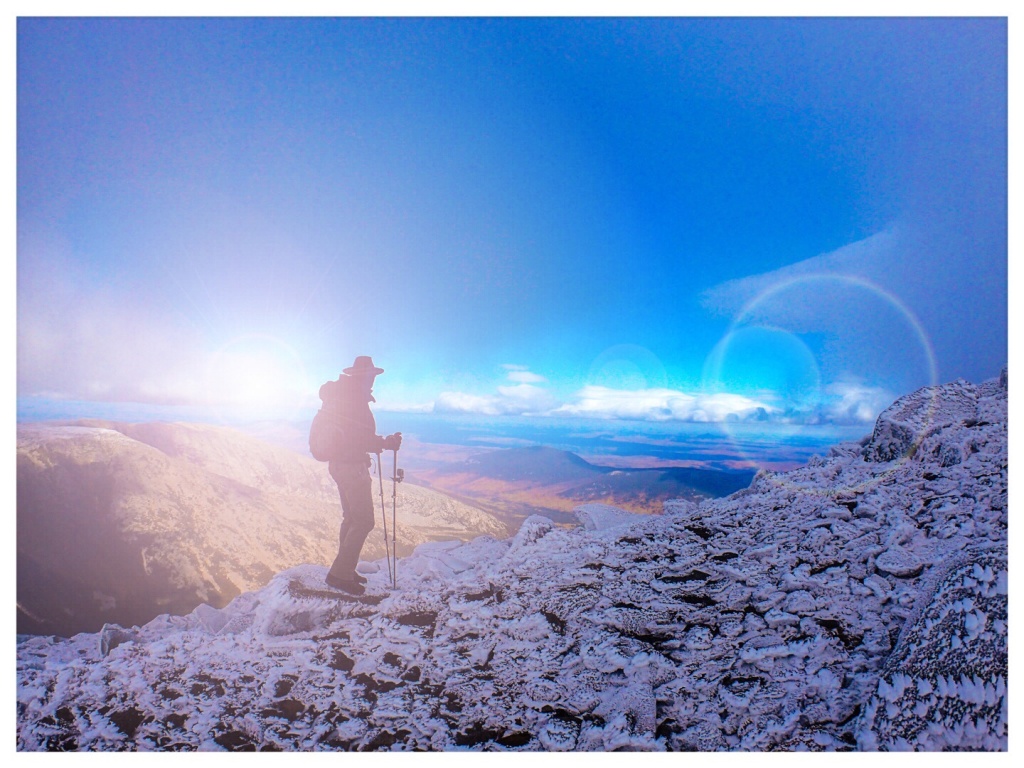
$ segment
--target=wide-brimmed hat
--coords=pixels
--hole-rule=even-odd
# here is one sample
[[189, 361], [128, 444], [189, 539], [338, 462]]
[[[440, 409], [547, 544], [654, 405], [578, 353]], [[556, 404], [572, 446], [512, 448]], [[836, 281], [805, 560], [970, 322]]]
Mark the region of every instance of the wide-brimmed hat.
[[378, 375], [384, 373], [383, 369], [375, 367], [370, 356], [357, 356], [352, 366], [343, 370], [344, 373], [350, 375]]

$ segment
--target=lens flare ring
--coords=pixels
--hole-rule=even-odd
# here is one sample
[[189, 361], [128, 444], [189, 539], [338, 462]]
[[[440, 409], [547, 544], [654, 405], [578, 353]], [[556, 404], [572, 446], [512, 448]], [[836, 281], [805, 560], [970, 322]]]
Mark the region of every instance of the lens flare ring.
[[[933, 346], [918, 318], [900, 298], [876, 284], [858, 276], [819, 273], [794, 277], [771, 284], [749, 300], [733, 318], [725, 334], [705, 360], [704, 387], [720, 384], [724, 360], [730, 343], [740, 331], [751, 326], [747, 324], [767, 301], [798, 285], [827, 281], [831, 281], [865, 290], [876, 296], [895, 309], [915, 334], [926, 361], [929, 397], [923, 426], [914, 434], [909, 449], [891, 468], [873, 478], [870, 484], [877, 483], [914, 455], [922, 440], [932, 426], [936, 404], [938, 375]], [[759, 476], [777, 485], [806, 492], [807, 488], [784, 480], [778, 473], [761, 468], [759, 462], [747, 453], [729, 425], [725, 424], [724, 429], [736, 453], [752, 466], [759, 468]], [[863, 483], [855, 486], [831, 489], [825, 493], [861, 492], [869, 484]], [[759, 327], [789, 333], [776, 325], [764, 325]], [[821, 403], [823, 394], [819, 390], [816, 400]]]
[[645, 390], [668, 387], [668, 374], [660, 358], [648, 348], [637, 344], [625, 343], [611, 346], [600, 353], [591, 363], [587, 378], [587, 384], [599, 385], [619, 390]]
[[[749, 325], [730, 329], [715, 346], [706, 358], [702, 373], [702, 390], [706, 393], [713, 391], [736, 392], [737, 386], [727, 386], [723, 370], [727, 359], [731, 353], [738, 357], [744, 354], [761, 359], [757, 360], [744, 359], [744, 366], [758, 369], [760, 386], [756, 388], [756, 394], [765, 399], [774, 401], [783, 389], [803, 410], [820, 404], [821, 379], [819, 366], [807, 344], [794, 333], [773, 325]], [[790, 365], [795, 362], [803, 368], [799, 376], [791, 376]], [[733, 352], [733, 348], [749, 347], [744, 351]], [[782, 410], [769, 403], [765, 403], [774, 410]]]

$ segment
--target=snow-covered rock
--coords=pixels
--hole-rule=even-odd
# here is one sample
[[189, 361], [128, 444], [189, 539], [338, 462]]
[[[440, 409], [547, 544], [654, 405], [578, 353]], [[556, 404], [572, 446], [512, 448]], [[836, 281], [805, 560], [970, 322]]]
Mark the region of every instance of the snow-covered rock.
[[[923, 388], [898, 400], [879, 415], [871, 439], [862, 452], [869, 461], [890, 461], [916, 453], [922, 442], [954, 424], [987, 420], [995, 421], [1005, 420], [1005, 411], [1000, 413], [997, 405], [990, 417], [984, 416], [993, 405], [993, 400], [1005, 402], [1005, 398], [998, 398], [998, 391], [1006, 392], [1007, 378], [1005, 369], [999, 380], [988, 382], [980, 390], [962, 379], [947, 384]], [[941, 452], [941, 447], [933, 445], [933, 451]]]
[[[369, 580], [367, 597], [355, 602], [332, 596], [322, 588], [323, 566], [302, 565], [279, 574], [262, 590], [242, 594], [223, 609], [201, 608], [186, 616], [162, 616], [144, 626], [70, 638], [23, 637], [18, 644], [18, 749], [435, 750], [802, 750], [1006, 748], [1006, 542], [1007, 516], [1006, 379], [977, 386], [959, 382], [903, 399], [885, 413], [868, 444], [839, 446], [827, 456], [789, 473], [761, 472], [749, 488], [724, 499], [666, 505], [665, 515], [623, 518], [608, 510], [581, 509], [582, 526], [565, 529], [535, 515], [509, 541], [483, 536], [468, 543], [426, 543], [398, 562], [396, 590], [380, 562], [361, 565]], [[900, 425], [923, 432], [898, 448]]]
[[605, 530], [629, 526], [637, 520], [636, 514], [606, 504], [596, 503], [590, 503], [578, 506], [574, 510], [574, 514], [583, 526], [588, 530], [594, 531], [599, 530]]
[[896, 649], [886, 661], [876, 688], [855, 725], [861, 749], [912, 750], [1006, 750], [1008, 746], [1007, 691], [1007, 614], [1008, 600], [1006, 551], [985, 547], [972, 549], [946, 566], [933, 592], [916, 618], [904, 626]]

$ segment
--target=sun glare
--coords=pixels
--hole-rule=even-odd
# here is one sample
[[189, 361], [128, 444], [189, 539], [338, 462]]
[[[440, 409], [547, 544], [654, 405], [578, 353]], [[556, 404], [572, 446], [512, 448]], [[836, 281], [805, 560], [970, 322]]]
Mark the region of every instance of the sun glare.
[[223, 345], [214, 356], [210, 369], [211, 400], [218, 405], [259, 415], [271, 412], [291, 411], [301, 406], [309, 393], [308, 377], [302, 360], [293, 347], [277, 337], [253, 334], [236, 338]]

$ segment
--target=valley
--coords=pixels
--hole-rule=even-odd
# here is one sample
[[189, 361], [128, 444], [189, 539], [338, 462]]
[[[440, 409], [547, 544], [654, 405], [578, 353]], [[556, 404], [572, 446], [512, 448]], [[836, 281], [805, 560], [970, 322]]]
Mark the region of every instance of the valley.
[[595, 465], [570, 452], [543, 446], [530, 446], [494, 450], [473, 455], [460, 461], [439, 462], [410, 471], [409, 480], [478, 506], [514, 525], [531, 514], [542, 514], [561, 524], [575, 524], [573, 508], [585, 503], [604, 503], [637, 513], [660, 514], [665, 501], [679, 499], [694, 501], [725, 496], [748, 486], [755, 473], [748, 470], [734, 471], [681, 467], [633, 468], [626, 469]]

